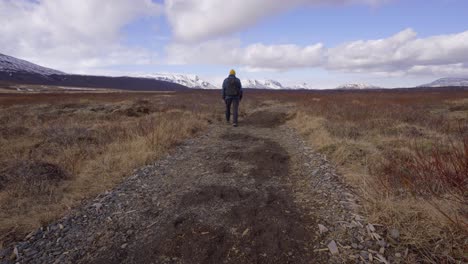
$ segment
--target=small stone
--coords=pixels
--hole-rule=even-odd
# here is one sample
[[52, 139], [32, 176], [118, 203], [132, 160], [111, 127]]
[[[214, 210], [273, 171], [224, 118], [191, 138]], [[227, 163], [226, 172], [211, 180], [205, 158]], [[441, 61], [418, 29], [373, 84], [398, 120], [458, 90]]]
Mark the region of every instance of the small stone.
[[400, 233], [398, 229], [391, 229], [389, 233], [390, 233], [390, 236], [394, 239], [398, 239], [400, 235]]
[[35, 232], [35, 231], [31, 232], [25, 237], [25, 240], [28, 240], [34, 236]]
[[242, 237], [246, 236], [249, 232], [250, 230], [251, 229], [247, 228], [243, 231], [242, 236]]
[[61, 255], [57, 258], [56, 259], [53, 263], [56, 264], [64, 263], [63, 262], [64, 257], [65, 256]]
[[381, 247], [385, 247], [386, 246], [386, 242], [383, 240], [379, 240], [377, 241], [377, 245], [379, 245]]
[[367, 248], [371, 248], [373, 246], [373, 242], [369, 240], [368, 240], [364, 242], [364, 247]]
[[369, 256], [368, 252], [366, 251], [362, 251], [361, 250], [360, 255], [364, 260], [368, 260]]
[[381, 263], [385, 264], [389, 264], [389, 263], [385, 257], [379, 254], [378, 253], [376, 259]]
[[333, 239], [327, 246], [332, 255], [340, 254], [339, 253], [339, 251], [336, 243]]
[[35, 250], [30, 250], [28, 251], [24, 254], [28, 257], [31, 257], [36, 255], [37, 254], [39, 253]]
[[61, 224], [59, 224], [59, 229], [62, 230], [64, 229], [64, 226]]
[[17, 247], [15, 246], [11, 256], [10, 255], [10, 260], [14, 260], [18, 258], [19, 257], [19, 253]]
[[352, 243], [351, 246], [353, 249], [357, 249], [358, 247], [358, 245], [356, 243]]
[[321, 224], [318, 224], [319, 229], [319, 233], [322, 234], [329, 231], [328, 228]]
[[383, 247], [381, 247], [379, 251], [379, 253], [383, 255], [385, 252], [385, 248]]
[[358, 221], [353, 221], [355, 220], [351, 221], [352, 226], [354, 227], [358, 227], [363, 228], [363, 225]]
[[124, 249], [129, 245], [126, 243], [125, 243], [121, 245], [121, 248]]
[[401, 256], [401, 253], [395, 253], [395, 257], [400, 258], [401, 258], [402, 254]]

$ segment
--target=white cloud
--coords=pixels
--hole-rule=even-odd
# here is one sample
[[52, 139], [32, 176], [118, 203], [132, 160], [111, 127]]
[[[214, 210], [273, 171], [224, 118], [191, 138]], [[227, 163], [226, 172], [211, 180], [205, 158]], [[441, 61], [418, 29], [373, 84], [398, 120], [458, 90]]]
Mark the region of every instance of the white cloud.
[[209, 41], [196, 44], [188, 44], [174, 43], [167, 46], [166, 50], [169, 64], [180, 64], [180, 65], [193, 63], [212, 64], [226, 64], [226, 65], [238, 63], [241, 42], [237, 39], [222, 39]]
[[271, 69], [280, 69], [297, 68], [318, 66], [323, 63], [323, 46], [321, 43], [302, 47], [293, 44], [285, 45], [270, 45], [256, 44], [250, 45], [242, 51], [243, 54], [241, 64], [256, 67]]
[[398, 50], [406, 43], [414, 38], [416, 34], [412, 29], [406, 29], [386, 39], [370, 40], [360, 40], [347, 43], [328, 49], [328, 61], [327, 66], [332, 69], [347, 69], [357, 71], [359, 71], [364, 68], [385, 68], [392, 65], [392, 63], [396, 64], [399, 62], [403, 62], [408, 59], [408, 54], [403, 54]]
[[17, 0], [0, 0], [0, 52], [38, 62], [44, 65], [65, 70], [77, 70], [89, 67], [100, 67], [130, 62], [145, 63], [145, 58], [155, 55], [138, 48], [128, 48], [121, 44], [120, 29], [138, 17], [158, 15], [163, 12], [163, 8], [150, 0], [103, 0], [99, 1], [91, 0], [72, 1], [68, 0], [45, 0], [39, 1]]
[[468, 76], [468, 65], [461, 63], [455, 63], [457, 64], [437, 65], [428, 65], [430, 66], [422, 65], [417, 65], [410, 68], [407, 72], [412, 75], [421, 75], [438, 76], [451, 77]]
[[124, 65], [140, 65], [151, 64], [161, 60], [161, 55], [147, 49], [125, 45], [121, 30], [126, 25], [139, 18], [166, 14], [172, 28], [176, 41], [166, 47], [167, 64], [204, 64], [225, 65], [229, 68], [235, 66], [249, 72], [284, 71], [301, 68], [317, 68], [333, 71], [369, 74], [379, 76], [399, 76], [410, 75], [445, 76], [468, 75], [468, 31], [421, 38], [413, 29], [407, 29], [387, 38], [371, 40], [356, 40], [332, 47], [326, 47], [320, 43], [305, 45], [288, 44], [242, 43], [239, 39], [231, 37], [222, 37], [247, 27], [268, 16], [302, 6], [357, 4], [375, 5], [390, 0], [245, 0], [229, 1], [207, 0], [165, 0], [165, 7], [150, 0], [7, 0], [0, 0], [0, 52], [32, 61], [48, 67], [70, 72], [89, 73], [110, 71], [109, 66]]
[[220, 39], [194, 44], [185, 44], [177, 43], [168, 46], [167, 51], [169, 62], [176, 64], [221, 64], [231, 66], [242, 66], [247, 72], [255, 72], [272, 70], [283, 71], [295, 68], [322, 68], [334, 71], [361, 73], [369, 73], [382, 76], [425, 75], [450, 76], [457, 75], [466, 75], [468, 68], [468, 31], [455, 34], [441, 35], [424, 38], [418, 38], [416, 32], [410, 28], [384, 39], [370, 40], [360, 40], [342, 44], [335, 47], [328, 48], [319, 43], [306, 46], [301, 46], [292, 44], [280, 45], [251, 44], [242, 48], [242, 43], [236, 39]]
[[206, 64], [219, 64], [245, 66], [252, 71], [260, 69], [265, 70], [285, 70], [293, 68], [313, 67], [323, 64], [323, 55], [324, 53], [322, 44], [316, 44], [302, 47], [297, 45], [266, 45], [259, 43], [249, 45], [243, 49], [239, 40], [233, 39], [223, 39], [219, 40], [209, 41], [194, 45], [188, 44], [175, 44], [169, 45], [167, 49], [168, 55], [168, 62], [172, 64], [195, 64], [199, 63]]
[[371, 40], [365, 41], [361, 40], [343, 44], [328, 50], [328, 62], [327, 67], [330, 69], [350, 71], [390, 72], [411, 70], [418, 71], [423, 68], [428, 69], [432, 67], [462, 63], [468, 62], [468, 31], [463, 32], [456, 34], [442, 35], [425, 38], [417, 38], [417, 34], [411, 29], [406, 29], [386, 39]]
[[169, 21], [172, 26], [173, 32], [178, 41], [193, 42], [210, 39], [214, 37], [221, 36], [236, 32], [254, 24], [263, 18], [301, 6], [307, 6], [360, 3], [373, 5], [389, 1], [387, 0], [286, 0], [241, 0], [231, 1], [209, 0], [166, 0], [166, 13]]

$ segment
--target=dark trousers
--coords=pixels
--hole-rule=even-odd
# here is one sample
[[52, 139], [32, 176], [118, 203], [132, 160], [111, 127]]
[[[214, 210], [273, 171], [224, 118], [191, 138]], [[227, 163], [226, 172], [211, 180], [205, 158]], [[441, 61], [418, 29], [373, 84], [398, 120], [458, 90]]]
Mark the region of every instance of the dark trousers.
[[231, 112], [231, 106], [232, 104], [233, 118], [233, 123], [236, 124], [238, 123], [238, 116], [239, 102], [240, 102], [239, 98], [227, 98], [225, 99], [226, 107], [226, 113], [225, 111], [226, 116], [226, 120], [228, 121], [230, 120]]

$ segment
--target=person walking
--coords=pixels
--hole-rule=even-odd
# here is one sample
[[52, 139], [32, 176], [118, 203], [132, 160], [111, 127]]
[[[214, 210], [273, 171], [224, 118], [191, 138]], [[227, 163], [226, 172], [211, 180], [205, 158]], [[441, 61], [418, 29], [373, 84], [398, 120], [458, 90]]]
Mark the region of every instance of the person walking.
[[236, 127], [238, 126], [238, 114], [239, 104], [242, 99], [243, 95], [242, 85], [240, 80], [236, 76], [236, 72], [232, 69], [230, 72], [228, 77], [224, 80], [222, 88], [222, 97], [225, 103], [226, 107], [226, 112], [225, 110], [227, 124], [230, 122], [231, 110], [232, 105], [233, 119], [233, 126]]

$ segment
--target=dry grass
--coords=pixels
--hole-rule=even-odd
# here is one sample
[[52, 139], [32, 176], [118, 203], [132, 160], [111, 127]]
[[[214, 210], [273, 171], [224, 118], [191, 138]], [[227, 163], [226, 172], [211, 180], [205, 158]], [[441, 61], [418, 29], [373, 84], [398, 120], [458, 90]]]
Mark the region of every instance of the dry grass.
[[[325, 92], [283, 96], [297, 103], [298, 111], [290, 124], [299, 130], [312, 146], [332, 159], [345, 176], [347, 181], [354, 186], [365, 202], [362, 209], [372, 222], [384, 224], [401, 231], [403, 245], [418, 253], [420, 261], [432, 263], [453, 263], [455, 259], [467, 261], [466, 250], [468, 234], [468, 199], [468, 92], [447, 91], [443, 93], [417, 92]], [[406, 260], [412, 262], [415, 258]]]
[[6, 94], [0, 95], [0, 165], [0, 235], [0, 242], [17, 238], [37, 227], [59, 217], [82, 200], [112, 188], [136, 168], [152, 162], [171, 149], [174, 145], [204, 129], [211, 122], [216, 122], [222, 115], [222, 105], [214, 102], [219, 98], [218, 94], [207, 92], [195, 92], [193, 93], [161, 94], [116, 93], [112, 94], [39, 94], [34, 95]]
[[[347, 181], [354, 186], [364, 201], [362, 209], [371, 222], [384, 224], [401, 231], [401, 244], [417, 254], [409, 257], [406, 262], [451, 263], [456, 259], [466, 261], [468, 160], [467, 142], [468, 134], [468, 93], [452, 91], [439, 92], [276, 92], [249, 91], [248, 98], [241, 106], [241, 115], [271, 100], [297, 105], [289, 124], [299, 131], [315, 149], [331, 158], [345, 176]], [[192, 93], [160, 94], [119, 93], [105, 94], [38, 94], [32, 95], [0, 94], [0, 209], [0, 234], [8, 234], [9, 240], [59, 216], [83, 199], [112, 188], [134, 169], [158, 158], [183, 139], [191, 136], [211, 122], [221, 121], [223, 111], [218, 92], [197, 92]]]

